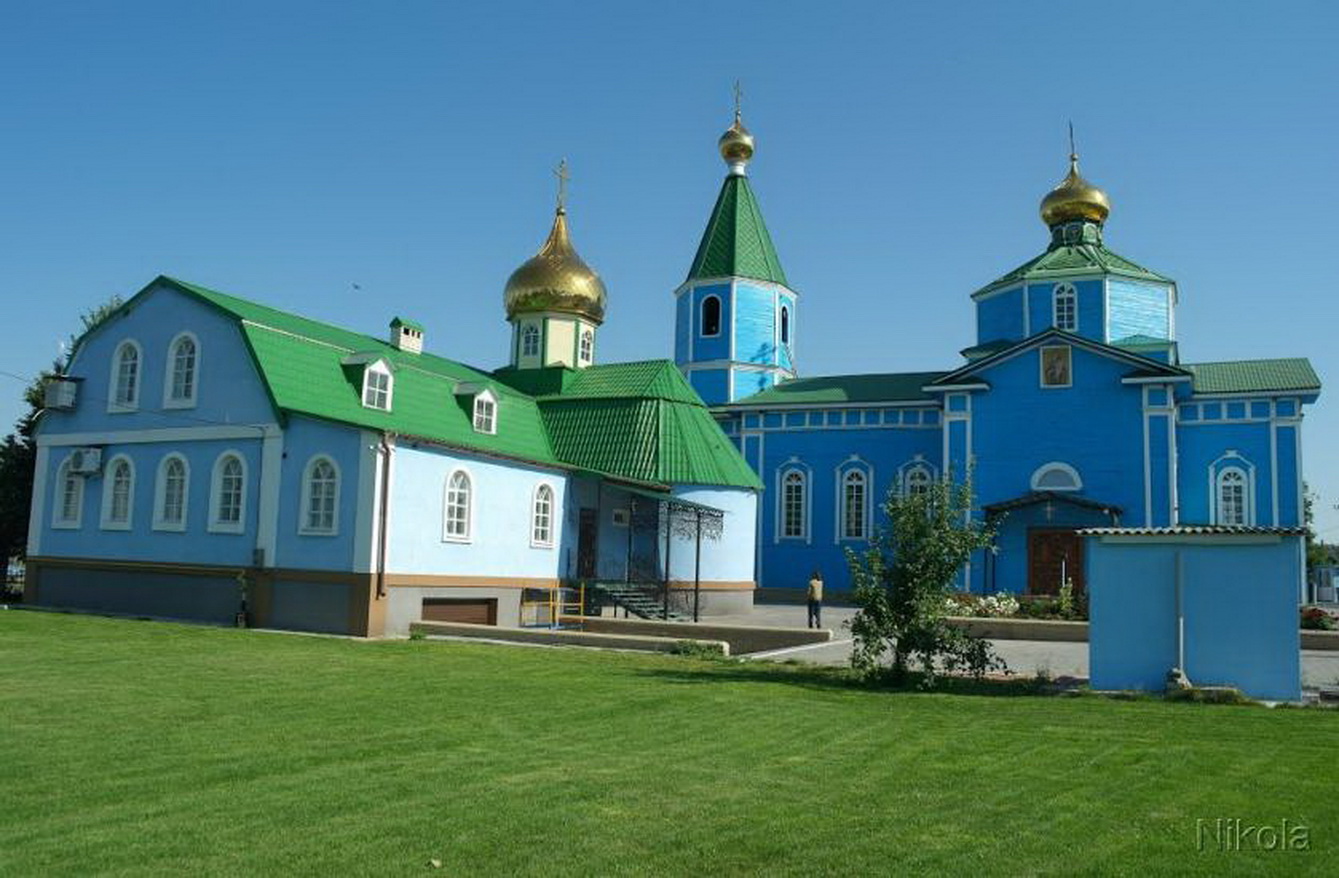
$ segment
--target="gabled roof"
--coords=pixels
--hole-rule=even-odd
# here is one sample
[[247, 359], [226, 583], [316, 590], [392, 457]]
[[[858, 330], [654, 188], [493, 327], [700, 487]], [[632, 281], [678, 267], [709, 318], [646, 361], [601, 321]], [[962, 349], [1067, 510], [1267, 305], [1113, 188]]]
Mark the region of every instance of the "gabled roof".
[[1239, 393], [1281, 391], [1318, 392], [1321, 388], [1321, 381], [1307, 358], [1287, 358], [1187, 364], [1183, 367], [1194, 376], [1193, 391], [1198, 394]]
[[787, 405], [935, 401], [923, 388], [947, 373], [939, 372], [864, 374], [792, 379], [729, 404], [721, 408], [764, 407]]
[[789, 286], [764, 221], [759, 205], [746, 176], [731, 173], [724, 181], [686, 280], [733, 277], [753, 278]]
[[[761, 487], [755, 476], [673, 364], [667, 361], [593, 366], [579, 372], [562, 368], [535, 370], [533, 375], [509, 369], [494, 374], [427, 353], [406, 353], [385, 341], [298, 316], [172, 278], [160, 277], [140, 293], [166, 285], [235, 318], [275, 407], [281, 414], [291, 412], [543, 465], [590, 470], [600, 474], [653, 484], [679, 483]], [[385, 359], [396, 369], [392, 412], [361, 405], [361, 372], [344, 361], [352, 356], [356, 360]], [[473, 429], [472, 408], [455, 394], [462, 383], [477, 392], [490, 391], [497, 400], [497, 433], [480, 433]]]
[[1163, 283], [1172, 283], [1172, 280], [1123, 257], [1099, 243], [1080, 244], [1055, 246], [986, 285], [972, 294], [974, 298], [991, 291], [1025, 281], [1056, 279], [1093, 273], [1108, 274]]
[[1062, 341], [1073, 346], [1086, 349], [1098, 354], [1129, 363], [1143, 376], [1162, 376], [1185, 379], [1189, 374], [1186, 370], [1138, 354], [1132, 351], [1106, 344], [1054, 328], [1050, 328], [968, 364], [929, 383], [933, 386], [956, 385], [1025, 349], [1038, 346], [1049, 341]]

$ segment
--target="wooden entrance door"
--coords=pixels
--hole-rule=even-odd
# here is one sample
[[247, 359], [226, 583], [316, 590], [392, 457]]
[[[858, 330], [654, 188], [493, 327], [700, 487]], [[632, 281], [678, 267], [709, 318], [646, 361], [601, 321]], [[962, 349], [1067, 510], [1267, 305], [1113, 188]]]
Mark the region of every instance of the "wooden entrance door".
[[1083, 541], [1074, 530], [1058, 529], [1034, 529], [1029, 532], [1028, 550], [1029, 568], [1028, 590], [1029, 594], [1057, 595], [1063, 578], [1067, 577], [1072, 581], [1075, 595], [1084, 592], [1083, 561]]
[[598, 510], [591, 508], [580, 509], [577, 555], [577, 576], [583, 579], [594, 579], [597, 574], [598, 518]]

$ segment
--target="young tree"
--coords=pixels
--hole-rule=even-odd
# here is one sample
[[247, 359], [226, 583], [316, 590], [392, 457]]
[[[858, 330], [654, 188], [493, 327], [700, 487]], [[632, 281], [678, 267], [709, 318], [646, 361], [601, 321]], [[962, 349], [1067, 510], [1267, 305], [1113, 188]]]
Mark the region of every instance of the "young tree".
[[972, 498], [970, 485], [939, 480], [922, 493], [904, 493], [895, 485], [881, 506], [885, 521], [863, 554], [847, 549], [858, 613], [851, 622], [854, 644], [852, 665], [868, 677], [891, 676], [894, 682], [904, 682], [913, 661], [918, 664], [926, 686], [933, 684], [938, 667], [949, 671], [964, 670], [977, 677], [1006, 666], [988, 643], [946, 623], [947, 605], [955, 580], [974, 551], [992, 547], [995, 527], [970, 517]]

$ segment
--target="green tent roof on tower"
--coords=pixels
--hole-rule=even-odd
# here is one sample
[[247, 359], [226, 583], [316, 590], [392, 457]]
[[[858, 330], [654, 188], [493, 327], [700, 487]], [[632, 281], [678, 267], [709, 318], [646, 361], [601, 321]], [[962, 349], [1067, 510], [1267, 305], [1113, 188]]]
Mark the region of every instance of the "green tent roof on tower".
[[737, 276], [767, 281], [789, 286], [762, 216], [760, 207], [746, 176], [741, 173], [733, 173], [726, 177], [686, 279], [691, 280]]

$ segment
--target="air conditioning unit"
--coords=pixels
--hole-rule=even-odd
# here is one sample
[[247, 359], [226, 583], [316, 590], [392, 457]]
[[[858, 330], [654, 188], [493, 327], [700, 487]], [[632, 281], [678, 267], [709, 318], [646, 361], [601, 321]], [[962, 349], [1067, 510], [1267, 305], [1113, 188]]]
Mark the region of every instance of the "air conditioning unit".
[[98, 448], [79, 448], [72, 452], [70, 460], [70, 472], [83, 475], [95, 474], [100, 471], [102, 459], [102, 451]]
[[72, 410], [76, 405], [78, 381], [56, 377], [47, 380], [44, 385], [43, 406], [49, 410]]

